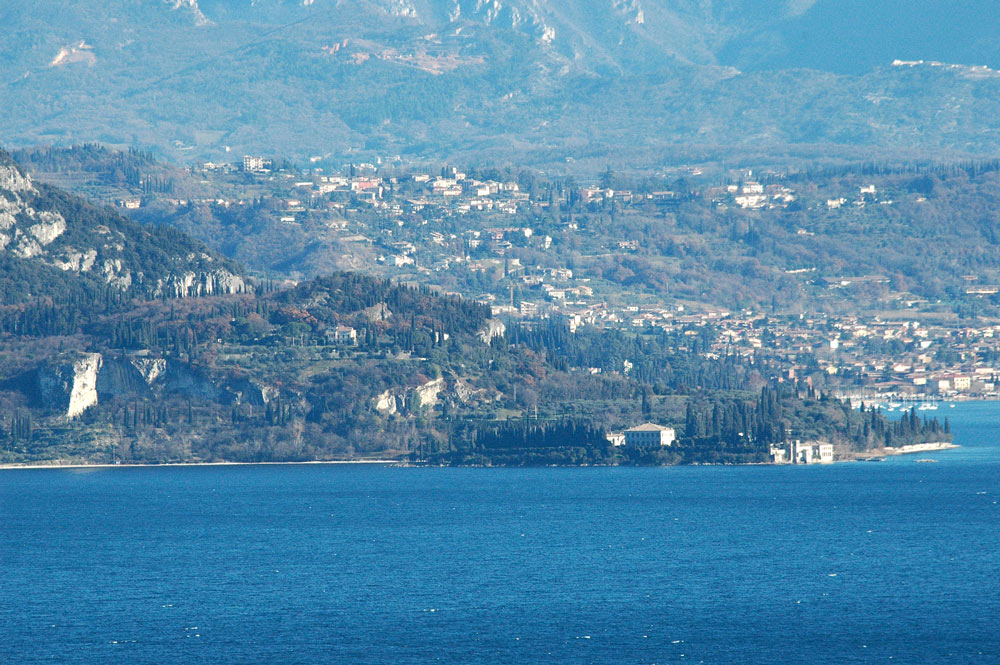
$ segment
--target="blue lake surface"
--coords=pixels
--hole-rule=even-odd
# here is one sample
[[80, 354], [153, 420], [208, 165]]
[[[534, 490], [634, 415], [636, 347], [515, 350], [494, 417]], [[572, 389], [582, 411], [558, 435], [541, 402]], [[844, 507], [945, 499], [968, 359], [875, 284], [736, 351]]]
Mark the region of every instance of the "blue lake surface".
[[38, 663], [1000, 663], [1000, 403], [969, 403], [936, 412], [950, 417], [960, 449], [828, 467], [702, 467], [545, 469], [427, 469], [368, 466], [269, 466], [0, 471], [0, 664]]

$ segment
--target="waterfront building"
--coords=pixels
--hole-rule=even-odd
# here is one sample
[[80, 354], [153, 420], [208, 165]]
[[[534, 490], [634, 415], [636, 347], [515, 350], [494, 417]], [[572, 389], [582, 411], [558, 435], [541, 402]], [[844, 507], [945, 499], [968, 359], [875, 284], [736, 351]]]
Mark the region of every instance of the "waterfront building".
[[676, 440], [675, 429], [651, 423], [646, 423], [641, 425], [625, 430], [624, 434], [626, 446], [640, 448], [652, 448], [665, 446], [669, 446]]

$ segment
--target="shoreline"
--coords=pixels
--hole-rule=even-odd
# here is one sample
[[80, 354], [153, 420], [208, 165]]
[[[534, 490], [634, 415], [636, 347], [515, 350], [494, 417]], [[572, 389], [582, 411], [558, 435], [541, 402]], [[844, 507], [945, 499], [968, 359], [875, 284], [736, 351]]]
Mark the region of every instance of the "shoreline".
[[227, 461], [213, 462], [188, 462], [116, 464], [106, 463], [76, 463], [62, 464], [58, 462], [47, 463], [7, 464], [0, 464], [0, 470], [77, 469], [84, 469], [125, 468], [131, 469], [140, 468], [201, 467], [210, 466], [253, 466], [276, 465], [340, 465], [363, 464], [392, 465], [403, 464], [403, 460], [387, 459], [346, 459], [344, 460], [322, 460], [275, 462], [231, 462]]
[[[366, 464], [404, 466], [408, 467], [423, 466], [404, 459], [340, 459], [338, 460], [321, 460], [274, 462], [233, 462], [229, 461], [207, 462], [133, 463], [62, 463], [55, 461], [48, 463], [16, 463], [0, 464], [0, 471], [11, 470], [31, 470], [48, 469], [77, 470], [86, 469], [198, 467], [220, 466], [316, 465], [353, 465]], [[954, 449], [962, 446], [949, 442], [930, 442], [886, 448], [881, 448], [863, 452], [853, 453], [848, 457], [834, 460], [834, 463], [865, 461], [886, 457]], [[691, 466], [782, 466], [787, 464], [777, 464], [770, 462], [736, 464], [695, 463]], [[686, 466], [673, 464], [660, 466]], [[486, 468], [493, 468], [488, 465], [481, 465]], [[440, 468], [448, 468], [447, 464]], [[574, 464], [567, 467], [574, 468]]]
[[910, 444], [898, 447], [881, 448], [854, 454], [845, 461], [865, 461], [876, 458], [928, 452], [933, 452], [954, 449], [962, 446], [951, 442], [930, 442], [928, 443]]

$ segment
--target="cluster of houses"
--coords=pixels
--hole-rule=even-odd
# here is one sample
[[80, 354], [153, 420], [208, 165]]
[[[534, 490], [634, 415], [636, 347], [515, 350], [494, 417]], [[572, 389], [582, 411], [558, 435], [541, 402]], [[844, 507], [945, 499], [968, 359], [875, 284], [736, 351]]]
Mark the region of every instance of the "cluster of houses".
[[[754, 180], [747, 179], [739, 183], [707, 188], [704, 193], [717, 208], [724, 209], [735, 207], [751, 210], [786, 208], [797, 199], [795, 190], [783, 184], [763, 184]], [[847, 206], [862, 207], [873, 204], [886, 205], [893, 205], [896, 201], [880, 192], [874, 184], [859, 185], [856, 193], [847, 193], [843, 195], [836, 195], [825, 199], [825, 209], [834, 210]]]
[[784, 208], [796, 199], [793, 189], [780, 185], [763, 185], [757, 181], [748, 180], [738, 185], [733, 184], [722, 187], [709, 188], [706, 193], [717, 207], [724, 208], [734, 205], [744, 209], [755, 210], [765, 209]]
[[959, 399], [967, 397], [992, 398], [1000, 395], [1000, 324], [964, 322], [956, 320], [929, 324], [914, 320], [883, 320], [874, 315], [870, 318], [832, 315], [775, 317], [748, 310], [734, 312], [717, 308], [688, 309], [683, 305], [631, 305], [613, 306], [595, 299], [587, 285], [574, 286], [546, 281], [537, 291], [540, 298], [509, 303], [487, 293], [479, 299], [492, 305], [494, 316], [516, 318], [527, 324], [557, 317], [574, 331], [584, 325], [661, 331], [682, 336], [699, 336], [709, 327], [713, 342], [703, 353], [717, 357], [737, 355], [754, 362], [769, 358], [784, 368], [781, 379], [804, 380], [838, 394], [874, 397], [909, 397], [915, 399]]
[[748, 311], [719, 314], [712, 318], [700, 315], [719, 332], [712, 352], [739, 355], [754, 359], [769, 358], [776, 360], [785, 368], [785, 378], [817, 381], [843, 395], [865, 395], [869, 397], [907, 397], [918, 399], [977, 397], [996, 397], [1000, 363], [1000, 338], [1000, 326], [986, 322], [974, 323], [955, 320], [929, 324], [916, 320], [884, 320], [878, 317], [819, 315], [811, 317], [768, 317]]
[[[246, 155], [240, 164], [206, 162], [191, 169], [200, 174], [248, 174], [295, 191], [293, 198], [310, 199], [340, 194], [349, 196], [351, 204], [366, 203], [391, 217], [427, 211], [444, 216], [493, 211], [513, 216], [527, 207], [544, 209], [554, 204], [564, 204], [572, 195], [585, 204], [612, 201], [630, 203], [651, 200], [657, 202], [673, 202], [677, 196], [671, 191], [642, 193], [591, 186], [534, 197], [515, 180], [476, 179], [455, 168], [445, 169], [438, 175], [415, 173], [404, 175], [380, 175], [384, 172], [375, 164], [352, 165], [348, 173], [324, 174], [318, 169], [311, 173], [299, 174], [276, 170], [272, 160], [262, 156]], [[204, 201], [226, 205], [246, 204], [246, 200], [234, 199]], [[130, 200], [137, 208], [140, 199]]]
[[813, 348], [817, 367], [830, 377], [843, 377], [847, 385], [859, 385], [878, 394], [929, 397], [995, 396], [1000, 364], [992, 360], [1000, 349], [1000, 325], [955, 321], [930, 324], [915, 320], [883, 320], [876, 317], [865, 320], [855, 316], [827, 321], [828, 341]]
[[[828, 315], [784, 318], [690, 303], [649, 302], [641, 303], [609, 299], [591, 280], [566, 266], [525, 264], [525, 249], [536, 254], [550, 250], [554, 238], [525, 223], [525, 216], [505, 216], [529, 208], [543, 208], [571, 197], [590, 205], [611, 201], [632, 205], [651, 200], [655, 206], [679, 200], [674, 192], [635, 193], [596, 185], [533, 196], [513, 179], [479, 179], [452, 168], [437, 174], [388, 175], [375, 164], [354, 165], [347, 173], [296, 173], [277, 170], [269, 158], [247, 155], [240, 164], [204, 164], [196, 170], [207, 178], [211, 172], [241, 173], [281, 194], [276, 213], [282, 222], [296, 224], [307, 215], [326, 220], [344, 242], [357, 240], [374, 249], [377, 262], [410, 273], [429, 275], [459, 268], [504, 285], [477, 296], [498, 317], [516, 319], [528, 325], [557, 317], [575, 331], [584, 325], [692, 335], [711, 327], [713, 344], [702, 353], [776, 359], [784, 369], [784, 379], [808, 380], [843, 394], [928, 397], [997, 396], [1000, 360], [1000, 325], [919, 318], [920, 298], [901, 302], [899, 309], [914, 311], [912, 321]], [[704, 189], [703, 196], [722, 205], [754, 209], [788, 206], [798, 194], [785, 184], [765, 184], [747, 172], [739, 183]], [[473, 211], [494, 211], [488, 226], [458, 230], [430, 226], [398, 231], [396, 224], [421, 224]], [[885, 275], [840, 276], [816, 280], [803, 276], [832, 290], [889, 288]], [[861, 184], [856, 191], [828, 198], [824, 207], [892, 202], [872, 184]], [[376, 231], [347, 221], [349, 209], [368, 203], [382, 220], [398, 220]], [[968, 274], [965, 293], [970, 299], [996, 296], [1000, 287]], [[226, 206], [253, 204], [252, 197], [182, 200]], [[606, 249], [612, 254], [638, 251], [638, 241], [623, 237]], [[125, 209], [142, 205], [138, 197], [118, 201]], [[786, 269], [789, 274], [815, 272], [815, 267], [803, 266]], [[571, 234], [577, 231], [572, 216], [559, 223]], [[351, 343], [343, 333], [330, 339], [337, 344]]]

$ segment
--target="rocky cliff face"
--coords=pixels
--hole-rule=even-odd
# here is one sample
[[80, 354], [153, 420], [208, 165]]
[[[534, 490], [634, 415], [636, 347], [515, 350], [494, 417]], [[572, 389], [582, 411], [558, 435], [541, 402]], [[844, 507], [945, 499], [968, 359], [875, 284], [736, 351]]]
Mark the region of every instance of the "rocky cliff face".
[[154, 295], [159, 296], [165, 295], [178, 298], [195, 297], [217, 294], [232, 294], [243, 293], [250, 290], [248, 286], [242, 278], [224, 269], [218, 269], [206, 272], [187, 272], [158, 280], [157, 284], [154, 290]]
[[491, 396], [483, 389], [474, 387], [468, 380], [453, 376], [447, 381], [442, 378], [427, 381], [421, 385], [408, 389], [389, 389], [371, 399], [371, 407], [383, 415], [399, 414], [404, 415], [412, 415], [422, 408], [432, 408], [443, 400], [463, 404], [491, 402], [502, 395]]
[[135, 398], [147, 398], [151, 393], [148, 384], [140, 370], [126, 358], [105, 358], [97, 378], [96, 388], [100, 399], [105, 400], [121, 397], [128, 399]]
[[[248, 404], [262, 407], [281, 396], [277, 388], [255, 379], [213, 375], [179, 360], [137, 354], [113, 358], [105, 358], [96, 376], [96, 390], [101, 400], [119, 399], [130, 400], [158, 399], [167, 396], [182, 396], [193, 400], [214, 402], [224, 404]], [[49, 399], [58, 399], [51, 396], [60, 391], [48, 389]]]
[[131, 358], [130, 364], [138, 371], [147, 385], [151, 385], [166, 372], [167, 363], [165, 359], [147, 356]]
[[386, 390], [372, 400], [372, 406], [378, 411], [384, 415], [391, 415], [398, 412], [398, 397], [390, 390]]
[[69, 419], [77, 417], [87, 409], [97, 404], [98, 398], [96, 387], [96, 383], [102, 360], [101, 354], [95, 353], [87, 353], [73, 362], [73, 380], [66, 414]]
[[445, 390], [445, 382], [443, 378], [438, 379], [431, 380], [413, 389], [410, 393], [410, 402], [413, 409], [418, 409], [424, 407], [431, 408], [437, 403], [439, 394]]
[[115, 397], [134, 398], [145, 398], [153, 395], [165, 381], [168, 375], [168, 364], [165, 358], [137, 354], [115, 358], [105, 358], [97, 378], [97, 391], [102, 399]]
[[185, 396], [191, 399], [198, 399], [212, 401], [223, 401], [223, 392], [211, 379], [206, 372], [200, 369], [176, 360], [171, 359], [166, 362], [164, 374], [162, 379], [164, 391], [174, 394]]
[[502, 337], [506, 331], [506, 327], [504, 323], [498, 319], [489, 319], [484, 323], [484, 327], [478, 332], [478, 337], [484, 344], [491, 344], [493, 340], [498, 337]]
[[424, 407], [431, 408], [437, 404], [440, 395], [445, 392], [447, 387], [444, 378], [434, 379], [408, 390], [400, 391], [387, 390], [371, 400], [372, 407], [384, 415], [390, 415], [398, 413], [413, 413]]
[[227, 385], [227, 391], [235, 395], [235, 402], [239, 404], [249, 404], [255, 406], [265, 406], [275, 400], [280, 396], [280, 391], [276, 388], [256, 380], [248, 379], [231, 380]]
[[193, 18], [196, 25], [201, 26], [211, 25], [211, 23], [202, 12], [200, 8], [197, 0], [162, 0], [174, 10], [179, 10], [188, 12]]
[[30, 196], [38, 193], [30, 179], [11, 163], [5, 163], [0, 154], [0, 251], [6, 251], [22, 258], [31, 258], [44, 254], [48, 246], [66, 231], [66, 222], [62, 215], [57, 212], [45, 210], [36, 210], [29, 204]]
[[97, 382], [103, 359], [100, 353], [70, 353], [62, 356], [38, 369], [37, 374], [37, 389], [45, 407], [62, 412], [67, 419], [74, 419], [98, 402]]
[[[72, 280], [78, 275], [96, 286], [108, 285], [122, 289], [134, 288], [148, 297], [192, 297], [249, 292], [252, 288], [226, 259], [212, 254], [197, 242], [172, 230], [141, 226], [108, 209], [96, 207], [47, 185], [37, 185], [4, 152], [0, 150], [0, 254], [56, 269], [51, 273], [53, 282]], [[32, 283], [29, 287], [43, 293], [57, 291], [52, 285]]]

